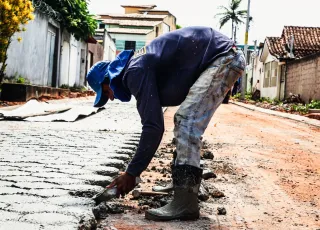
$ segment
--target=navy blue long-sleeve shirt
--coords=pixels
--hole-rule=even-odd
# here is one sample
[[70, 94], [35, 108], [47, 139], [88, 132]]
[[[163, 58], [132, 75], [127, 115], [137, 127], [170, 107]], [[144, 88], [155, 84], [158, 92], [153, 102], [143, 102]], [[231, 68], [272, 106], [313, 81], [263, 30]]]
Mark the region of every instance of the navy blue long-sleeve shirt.
[[203, 71], [219, 56], [229, 51], [235, 43], [232, 40], [211, 28], [205, 27], [188, 27], [167, 33], [155, 39], [147, 46], [136, 52], [129, 62], [123, 73], [122, 81], [124, 86], [137, 99], [137, 108], [140, 115], [143, 128], [138, 148], [126, 171], [130, 174], [138, 177], [147, 167], [155, 153], [161, 141], [164, 131], [164, 124], [162, 106], [176, 106], [181, 104], [185, 99], [191, 87], [195, 82]]

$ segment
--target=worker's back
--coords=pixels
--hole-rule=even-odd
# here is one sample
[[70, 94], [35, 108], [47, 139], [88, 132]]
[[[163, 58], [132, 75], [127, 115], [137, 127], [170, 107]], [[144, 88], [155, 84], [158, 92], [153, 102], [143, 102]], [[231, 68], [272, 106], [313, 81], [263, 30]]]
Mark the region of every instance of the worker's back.
[[190, 88], [194, 83], [202, 72], [212, 63], [214, 59], [230, 50], [234, 43], [227, 37], [209, 27], [188, 27], [167, 33], [159, 37], [153, 41], [145, 48], [136, 52], [135, 56], [130, 62], [128, 69], [141, 68], [145, 71], [155, 75], [158, 87], [160, 101], [163, 106], [178, 105], [184, 100]]

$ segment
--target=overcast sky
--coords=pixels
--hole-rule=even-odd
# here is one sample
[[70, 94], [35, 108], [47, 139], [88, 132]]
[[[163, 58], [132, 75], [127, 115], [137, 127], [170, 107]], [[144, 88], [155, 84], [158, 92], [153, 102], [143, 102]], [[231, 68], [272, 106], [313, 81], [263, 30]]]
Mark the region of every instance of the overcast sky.
[[[282, 29], [284, 25], [304, 26], [315, 26], [320, 27], [319, 13], [320, 9], [320, 0], [251, 0], [251, 15], [254, 19], [249, 32], [249, 43], [252, 44], [254, 40], [263, 41], [266, 36], [281, 36]], [[116, 0], [112, 1], [106, 0], [90, 0], [89, 10], [94, 14], [105, 13], [124, 13], [124, 9], [119, 6], [125, 4], [131, 5], [140, 4], [153, 4], [157, 5], [157, 9], [162, 9], [169, 10], [177, 19], [177, 23], [183, 27], [195, 25], [202, 26], [208, 26], [219, 29], [218, 18], [213, 17], [220, 11], [217, 8], [222, 5], [227, 6], [230, 0], [192, 0], [188, 1], [176, 0]], [[239, 30], [237, 35], [239, 43], [244, 43], [244, 38], [245, 26], [243, 25]], [[220, 31], [230, 37], [231, 32], [231, 25], [227, 24]], [[240, 9], [247, 9], [247, 0], [243, 0]]]

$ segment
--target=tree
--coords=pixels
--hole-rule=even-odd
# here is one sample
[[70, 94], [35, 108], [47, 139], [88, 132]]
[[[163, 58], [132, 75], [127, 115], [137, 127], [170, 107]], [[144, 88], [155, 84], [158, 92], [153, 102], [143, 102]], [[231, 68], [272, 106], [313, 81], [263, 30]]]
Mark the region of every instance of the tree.
[[183, 27], [178, 24], [176, 24], [176, 29], [181, 29]]
[[[41, 0], [51, 7], [54, 11], [58, 12], [61, 16], [61, 20], [59, 21], [62, 27], [65, 28], [68, 32], [73, 34], [77, 40], [85, 40], [94, 34], [97, 27], [97, 22], [89, 12], [88, 8], [88, 4], [86, 0]], [[36, 0], [36, 2], [38, 1], [40, 0]]]
[[[2, 63], [0, 70], [0, 84], [4, 77], [4, 72], [7, 65], [6, 63], [7, 59], [7, 52], [11, 42], [12, 42], [13, 35], [17, 32], [25, 31], [25, 28], [22, 28], [23, 25], [27, 24], [29, 20], [34, 20], [33, 10], [34, 11], [32, 4], [30, 0], [1, 0], [0, 3], [0, 63]], [[17, 37], [19, 42], [22, 40], [21, 37]]]
[[245, 23], [243, 21], [247, 16], [247, 10], [239, 10], [239, 7], [242, 1], [243, 0], [231, 0], [228, 7], [222, 6], [221, 6], [217, 8], [224, 11], [215, 15], [217, 16], [215, 17], [220, 17], [219, 23], [220, 25], [220, 29], [228, 22], [231, 20], [232, 24], [232, 31], [231, 35], [233, 40], [236, 41], [237, 31], [239, 24]]

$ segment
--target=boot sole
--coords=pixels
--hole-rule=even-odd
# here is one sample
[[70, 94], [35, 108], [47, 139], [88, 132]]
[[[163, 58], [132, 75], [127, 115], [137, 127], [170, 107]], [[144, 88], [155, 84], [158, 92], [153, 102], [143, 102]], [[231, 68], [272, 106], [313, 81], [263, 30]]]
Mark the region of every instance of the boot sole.
[[171, 216], [173, 217], [165, 216], [157, 216], [152, 214], [148, 212], [145, 212], [145, 218], [149, 220], [158, 221], [162, 221], [179, 220], [194, 220], [199, 219], [200, 214], [198, 213], [189, 214], [177, 216]]

